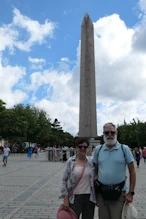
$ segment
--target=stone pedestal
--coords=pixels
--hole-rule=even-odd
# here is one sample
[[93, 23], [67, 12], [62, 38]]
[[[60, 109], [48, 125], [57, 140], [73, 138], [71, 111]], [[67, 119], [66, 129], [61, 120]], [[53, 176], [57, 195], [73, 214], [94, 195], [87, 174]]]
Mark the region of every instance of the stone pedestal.
[[90, 143], [89, 147], [88, 154], [90, 157], [92, 155], [93, 149], [94, 148], [98, 145], [100, 145], [100, 139], [90, 138], [89, 143]]

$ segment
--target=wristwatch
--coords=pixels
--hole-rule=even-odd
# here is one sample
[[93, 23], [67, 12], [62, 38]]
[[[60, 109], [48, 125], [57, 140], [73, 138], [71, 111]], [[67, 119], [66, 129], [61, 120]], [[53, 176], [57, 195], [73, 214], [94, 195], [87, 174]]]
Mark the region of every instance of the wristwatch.
[[135, 192], [132, 191], [132, 192], [129, 193], [133, 196], [134, 194], [135, 196]]

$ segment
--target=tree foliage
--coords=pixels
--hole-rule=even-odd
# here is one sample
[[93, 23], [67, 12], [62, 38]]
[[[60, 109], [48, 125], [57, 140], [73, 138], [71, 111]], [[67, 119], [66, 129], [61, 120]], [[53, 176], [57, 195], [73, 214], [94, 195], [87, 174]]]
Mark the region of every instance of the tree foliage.
[[21, 144], [24, 142], [28, 142], [40, 144], [43, 147], [52, 146], [56, 145], [57, 146], [62, 146], [66, 145], [69, 146], [73, 146], [74, 142], [74, 137], [70, 134], [66, 132], [64, 132], [62, 127], [61, 127], [60, 123], [57, 118], [52, 122], [51, 118], [50, 118], [44, 110], [41, 110], [36, 107], [28, 105], [19, 104], [10, 109], [7, 109], [5, 105], [6, 105], [1, 99], [0, 102], [0, 136], [5, 139], [9, 141], [11, 143]]
[[118, 129], [118, 140], [122, 143], [126, 144], [133, 148], [137, 147], [141, 147], [146, 146], [146, 122], [143, 122], [138, 119], [137, 118], [137, 122], [134, 118], [128, 125], [125, 120], [124, 123], [124, 124], [119, 126]]

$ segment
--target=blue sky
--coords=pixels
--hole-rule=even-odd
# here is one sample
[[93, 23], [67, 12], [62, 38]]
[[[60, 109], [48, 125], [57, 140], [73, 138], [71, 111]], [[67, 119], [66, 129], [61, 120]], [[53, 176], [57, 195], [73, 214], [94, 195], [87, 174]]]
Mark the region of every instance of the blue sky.
[[[54, 33], [54, 38], [48, 41], [47, 46], [51, 45], [52, 49], [49, 51], [45, 44], [40, 47], [37, 45], [33, 47], [32, 55], [36, 54], [37, 49], [39, 49], [38, 57], [47, 57], [48, 62], [57, 63], [60, 58], [64, 57], [68, 57], [72, 60], [76, 59], [76, 50], [80, 37], [80, 26], [84, 15], [87, 11], [93, 21], [95, 21], [104, 16], [110, 15], [114, 13], [118, 13], [125, 22], [127, 26], [131, 27], [137, 22], [136, 10], [135, 8], [138, 1], [134, 0], [123, 1], [117, 0], [113, 0], [109, 1], [103, 0], [98, 1], [96, 0], [87, 0], [73, 1], [63, 0], [59, 5], [58, 0], [41, 0], [43, 1], [25, 0], [18, 1], [12, 0], [1, 1], [0, 18], [1, 23], [9, 24], [12, 20], [13, 14], [13, 8], [17, 8], [23, 15], [27, 16], [33, 20], [36, 20], [43, 24], [46, 19], [52, 20], [51, 21], [56, 23], [57, 27]], [[14, 57], [14, 63], [19, 61]], [[20, 64], [25, 61], [19, 60]]]
[[[146, 48], [145, 43], [146, 32], [144, 28], [146, 23], [146, 4], [145, 0], [113, 0], [109, 1], [103, 0], [78, 0], [71, 1], [45, 0], [39, 1], [29, 0], [6, 0], [0, 2], [0, 98], [6, 102], [8, 107], [12, 106], [19, 103], [28, 103], [37, 106], [46, 110], [52, 119], [57, 118], [61, 123], [65, 131], [68, 131], [75, 135], [78, 131], [79, 103], [79, 63], [80, 49], [79, 45], [81, 32], [81, 24], [85, 13], [88, 12], [94, 24], [96, 76], [97, 92], [97, 103], [98, 133], [102, 133], [102, 126], [104, 122], [111, 121], [117, 124], [122, 123], [125, 119], [129, 121], [137, 117], [142, 120], [146, 120], [145, 88], [145, 65]], [[101, 34], [101, 39], [97, 38], [98, 34]]]

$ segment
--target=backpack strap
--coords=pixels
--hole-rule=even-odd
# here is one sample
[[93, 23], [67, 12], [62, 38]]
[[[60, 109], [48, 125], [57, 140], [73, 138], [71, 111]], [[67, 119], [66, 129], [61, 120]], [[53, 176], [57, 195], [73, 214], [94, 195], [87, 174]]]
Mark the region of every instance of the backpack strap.
[[99, 154], [103, 145], [101, 145], [97, 154], [97, 159], [99, 156]]
[[[123, 144], [121, 144], [121, 148], [124, 156], [125, 162], [125, 167], [126, 165], [126, 153], [125, 155]], [[127, 177], [126, 175], [125, 180], [126, 182]]]
[[124, 156], [125, 162], [126, 165], [126, 156], [124, 150], [123, 144], [121, 144], [121, 148]]
[[[121, 144], [121, 148], [124, 156], [125, 162], [126, 164], [126, 156], [124, 150], [123, 144]], [[101, 145], [99, 150], [97, 154], [97, 159], [99, 156], [99, 154], [103, 145]]]

